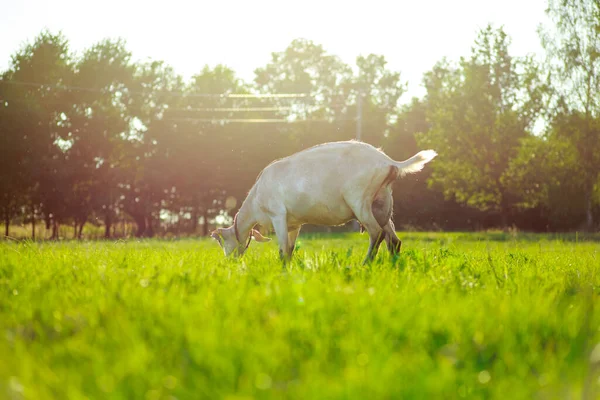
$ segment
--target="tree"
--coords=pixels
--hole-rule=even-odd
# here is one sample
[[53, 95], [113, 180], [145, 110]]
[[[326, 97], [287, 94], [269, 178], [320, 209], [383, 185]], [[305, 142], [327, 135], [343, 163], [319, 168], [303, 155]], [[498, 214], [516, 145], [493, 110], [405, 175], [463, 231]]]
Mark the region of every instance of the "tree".
[[88, 208], [104, 219], [105, 237], [110, 237], [112, 224], [119, 209], [120, 195], [119, 182], [124, 170], [132, 165], [129, 161], [128, 149], [131, 143], [139, 139], [136, 130], [132, 125], [134, 115], [130, 111], [134, 100], [134, 94], [131, 89], [136, 66], [130, 61], [131, 55], [126, 49], [123, 41], [104, 40], [88, 49], [77, 63], [77, 73], [74, 80], [76, 86], [86, 90], [73, 90], [74, 106], [68, 116], [71, 168], [77, 168], [82, 174], [80, 179], [88, 182], [87, 191], [90, 203]]
[[290, 44], [284, 52], [272, 53], [271, 62], [264, 67], [255, 70], [255, 82], [261, 92], [278, 93], [300, 93], [307, 94], [311, 100], [303, 107], [293, 110], [300, 119], [314, 118], [339, 117], [344, 110], [344, 104], [351, 88], [351, 69], [337, 57], [326, 52], [321, 45], [316, 44], [309, 40], [297, 39]]
[[469, 59], [461, 59], [458, 67], [454, 67], [445, 60], [439, 63], [425, 77], [427, 113], [431, 129], [419, 138], [419, 145], [436, 149], [440, 155], [432, 165], [433, 171], [430, 181], [433, 187], [440, 189], [446, 197], [479, 209], [497, 212], [502, 218], [502, 223], [506, 226], [508, 215], [516, 199], [512, 198], [502, 179], [511, 159], [518, 151], [520, 140], [528, 136], [541, 108], [544, 85], [538, 80], [539, 68], [530, 58], [515, 58], [508, 54], [509, 39], [502, 29], [495, 30], [489, 26], [480, 32]]
[[12, 71], [6, 71], [0, 79], [0, 188], [0, 209], [2, 213], [2, 220], [5, 225], [5, 236], [9, 236], [11, 219], [19, 207], [24, 202], [23, 195], [28, 192], [30, 185], [27, 179], [27, 174], [22, 163], [26, 152], [24, 145], [23, 134], [20, 126], [23, 122], [24, 107], [15, 96], [14, 90], [15, 86], [11, 84]]
[[380, 147], [389, 133], [393, 123], [398, 118], [398, 103], [399, 99], [406, 89], [400, 78], [400, 73], [389, 71], [386, 67], [387, 62], [383, 56], [371, 54], [367, 56], [359, 56], [356, 62], [358, 69], [358, 74], [354, 79], [354, 96], [362, 96], [362, 131], [361, 140]]
[[578, 161], [583, 167], [577, 170], [581, 174], [575, 178], [583, 181], [585, 204], [585, 223], [588, 229], [592, 229], [594, 224], [593, 207], [598, 196], [600, 176], [600, 126], [598, 122], [600, 109], [600, 34], [600, 2], [593, 0], [550, 0], [547, 13], [555, 25], [551, 30], [540, 32], [543, 44], [549, 57], [549, 64], [553, 80], [555, 90], [554, 96], [555, 104], [554, 112], [555, 122], [553, 129], [556, 135], [562, 137], [569, 142], [578, 153]]
[[307, 96], [304, 100], [291, 103], [290, 99], [271, 99], [269, 104], [273, 104], [281, 108], [280, 117], [288, 117], [297, 123], [279, 126], [279, 131], [289, 138], [290, 148], [281, 147], [284, 155], [322, 142], [349, 139], [354, 136], [354, 125], [355, 109], [350, 98], [353, 88], [352, 70], [337, 57], [326, 52], [321, 45], [302, 39], [296, 39], [282, 52], [273, 53], [271, 60], [266, 66], [255, 70], [255, 83], [259, 91], [269, 93], [299, 93]]
[[[234, 71], [221, 65], [212, 68], [205, 66], [200, 73], [195, 75], [187, 89], [182, 111], [173, 112], [170, 116], [176, 124], [174, 140], [170, 142], [170, 164], [174, 171], [172, 183], [177, 194], [176, 201], [172, 206], [179, 218], [185, 218], [192, 221], [192, 229], [195, 231], [200, 215], [203, 220], [203, 234], [208, 236], [208, 226], [209, 216], [216, 213], [215, 204], [224, 204], [226, 187], [233, 191], [232, 185], [240, 185], [239, 172], [242, 168], [236, 155], [239, 147], [240, 140], [232, 141], [232, 134], [237, 130], [244, 132], [238, 125], [219, 120], [233, 117], [233, 109], [245, 106], [245, 99], [228, 98], [220, 95], [248, 93], [247, 87], [236, 76]], [[252, 139], [246, 136], [245, 140]]]
[[[12, 57], [11, 67], [5, 74], [4, 94], [6, 98], [4, 104], [8, 114], [4, 126], [10, 140], [6, 148], [14, 153], [6, 159], [13, 166], [6, 170], [13, 174], [13, 178], [22, 181], [16, 186], [7, 181], [7, 187], [18, 187], [22, 196], [26, 196], [32, 224], [32, 236], [35, 236], [35, 217], [40, 208], [56, 201], [60, 195], [56, 187], [63, 177], [64, 169], [56, 169], [56, 163], [65, 155], [60, 140], [63, 129], [62, 121], [69, 108], [69, 99], [67, 93], [59, 88], [70, 84], [73, 74], [73, 62], [69, 52], [67, 39], [61, 35], [43, 31], [31, 43], [27, 44]], [[7, 193], [6, 197], [14, 199], [14, 194]], [[8, 207], [15, 207], [9, 201]]]
[[133, 104], [129, 108], [129, 112], [135, 116], [136, 140], [128, 141], [125, 150], [129, 154], [127, 167], [121, 169], [120, 186], [122, 197], [120, 204], [122, 210], [132, 217], [137, 226], [135, 236], [140, 237], [154, 235], [154, 226], [160, 217], [160, 212], [171, 195], [170, 179], [174, 176], [168, 157], [171, 150], [170, 145], [176, 137], [177, 122], [169, 120], [169, 115], [182, 107], [185, 99], [180, 95], [184, 89], [183, 79], [169, 66], [162, 62], [154, 61], [137, 65], [135, 76], [132, 87], [135, 92]]
[[[441, 209], [437, 193], [427, 189], [426, 180], [430, 175], [430, 169], [428, 168], [420, 173], [406, 176], [394, 183], [394, 216], [396, 227], [404, 225], [423, 226], [428, 224], [433, 212]], [[416, 140], [417, 136], [425, 134], [429, 131], [430, 126], [427, 120], [427, 108], [425, 103], [417, 98], [413, 98], [411, 102], [401, 107], [397, 120], [391, 127], [389, 135], [384, 138], [383, 149], [394, 160], [404, 160], [416, 154], [419, 150]]]
[[569, 140], [555, 135], [556, 131], [551, 129], [544, 136], [533, 136], [523, 139], [518, 154], [511, 161], [508, 169], [503, 177], [505, 185], [513, 194], [518, 195], [520, 200], [516, 205], [522, 209], [530, 209], [541, 208], [543, 212], [548, 218], [554, 229], [568, 229], [574, 227], [573, 221], [577, 221], [584, 217], [585, 203], [583, 180], [577, 179], [583, 175], [583, 166], [579, 163], [577, 151], [571, 144]]

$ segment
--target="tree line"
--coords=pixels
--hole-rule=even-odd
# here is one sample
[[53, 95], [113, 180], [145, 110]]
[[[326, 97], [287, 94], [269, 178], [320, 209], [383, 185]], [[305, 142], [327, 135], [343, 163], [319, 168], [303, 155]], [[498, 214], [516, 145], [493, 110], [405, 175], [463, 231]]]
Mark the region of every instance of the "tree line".
[[103, 226], [107, 238], [116, 221], [134, 224], [136, 236], [151, 236], [168, 232], [206, 235], [211, 226], [230, 221], [261, 169], [273, 160], [322, 142], [354, 139], [360, 114], [361, 140], [382, 148], [392, 159], [403, 160], [423, 148], [434, 148], [440, 155], [423, 173], [402, 179], [395, 184], [395, 225], [431, 229], [475, 229], [513, 226], [536, 231], [597, 228], [600, 202], [600, 36], [600, 9], [597, 1], [585, 0], [549, 1], [548, 14], [555, 25], [539, 33], [547, 55], [544, 61], [510, 55], [510, 39], [502, 28], [487, 27], [478, 33], [470, 53], [459, 60], [440, 60], [422, 79], [427, 94], [399, 106], [406, 87], [399, 72], [389, 70], [383, 55], [358, 56], [354, 68], [309, 40], [296, 39], [283, 51], [273, 53], [269, 64], [256, 69], [253, 82], [244, 82], [227, 66], [204, 67], [187, 82], [163, 61], [134, 62], [123, 40], [103, 40], [79, 54], [72, 53], [63, 34], [44, 31], [12, 56], [9, 68], [0, 75], [0, 205], [6, 237], [12, 224], [43, 222], [57, 239], [61, 223], [74, 226], [74, 236], [81, 237], [85, 223]]

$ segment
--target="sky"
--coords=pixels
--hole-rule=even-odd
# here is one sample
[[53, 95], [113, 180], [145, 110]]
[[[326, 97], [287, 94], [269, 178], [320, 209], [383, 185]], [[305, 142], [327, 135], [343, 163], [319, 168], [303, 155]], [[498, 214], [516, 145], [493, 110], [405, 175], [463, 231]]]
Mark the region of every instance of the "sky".
[[372, 53], [384, 55], [391, 70], [400, 71], [404, 81], [408, 82], [408, 93], [403, 96], [404, 101], [423, 94], [421, 83], [423, 74], [444, 57], [455, 60], [468, 55], [478, 31], [490, 23], [497, 27], [503, 26], [512, 40], [511, 53], [518, 56], [532, 53], [542, 57], [542, 51], [537, 31], [539, 24], [545, 22], [546, 0], [371, 0], [367, 1], [341, 0], [222, 0], [202, 1], [107, 0], [91, 2], [79, 0], [22, 0], [4, 2], [0, 16], [0, 71], [8, 68], [11, 55], [45, 28], [53, 32], [61, 31], [69, 39], [72, 50], [78, 52], [105, 38], [124, 38], [135, 60], [164, 60], [187, 79], [200, 71], [204, 65], [224, 64], [233, 69], [243, 80], [252, 81], [255, 69], [269, 63], [272, 52], [283, 51], [295, 38], [305, 38], [323, 46], [328, 53], [337, 55], [345, 62], [352, 65], [358, 55]]

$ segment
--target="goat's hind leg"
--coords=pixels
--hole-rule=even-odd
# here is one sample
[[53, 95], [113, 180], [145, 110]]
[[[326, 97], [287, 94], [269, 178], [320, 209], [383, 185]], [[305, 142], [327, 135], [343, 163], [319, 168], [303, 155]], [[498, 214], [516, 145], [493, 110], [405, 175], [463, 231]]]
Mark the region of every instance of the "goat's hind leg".
[[368, 251], [366, 257], [362, 263], [365, 264], [372, 261], [375, 257], [381, 244], [385, 238], [385, 234], [382, 228], [377, 225], [375, 229], [369, 229], [369, 225], [366, 225], [366, 228], [369, 234], [370, 243]]
[[385, 235], [385, 239], [387, 246], [388, 250], [392, 255], [396, 255], [400, 253], [401, 247], [402, 242], [401, 241], [396, 234], [394, 225], [392, 220], [390, 219], [387, 224], [383, 228]]
[[290, 256], [290, 258], [293, 253], [295, 249], [295, 244], [300, 231], [300, 227], [296, 229], [291, 229], [288, 233], [288, 243]]
[[383, 229], [377, 221], [374, 216], [371, 208], [371, 204], [365, 204], [363, 207], [357, 210], [353, 210], [357, 219], [367, 231], [369, 235], [370, 243], [366, 258], [363, 262], [363, 265], [373, 260], [381, 243], [385, 239], [385, 234]]
[[[367, 231], [369, 235], [370, 241], [368, 252], [363, 264], [372, 261], [381, 243], [385, 239], [385, 234], [382, 227], [387, 223], [391, 214], [391, 207], [388, 215], [379, 223], [373, 212], [373, 204], [376, 200], [386, 202], [391, 195], [391, 188], [388, 186], [394, 181], [397, 176], [397, 170], [394, 166], [389, 169], [382, 169], [378, 171], [373, 175], [364, 191], [360, 192], [354, 189], [348, 191], [344, 197], [347, 205], [351, 208], [354, 215]], [[382, 209], [387, 207], [380, 206]]]
[[384, 234], [384, 238], [386, 242], [388, 250], [391, 254], [397, 254], [400, 250], [401, 242], [395, 232], [395, 228], [391, 217], [393, 210], [393, 199], [390, 186], [383, 188], [379, 191], [372, 204], [372, 212], [379, 225], [383, 228]]

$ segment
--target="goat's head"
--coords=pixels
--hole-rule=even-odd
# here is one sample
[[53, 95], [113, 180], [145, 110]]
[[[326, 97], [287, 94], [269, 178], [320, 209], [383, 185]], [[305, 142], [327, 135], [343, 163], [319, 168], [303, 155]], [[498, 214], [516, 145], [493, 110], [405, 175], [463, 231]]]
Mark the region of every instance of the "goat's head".
[[262, 236], [257, 230], [253, 229], [250, 232], [247, 238], [238, 237], [239, 234], [236, 234], [236, 229], [235, 224], [228, 228], [218, 228], [211, 233], [211, 237], [217, 241], [223, 250], [226, 256], [240, 256], [245, 252], [249, 245], [252, 237], [259, 242], [267, 242], [272, 239]]

